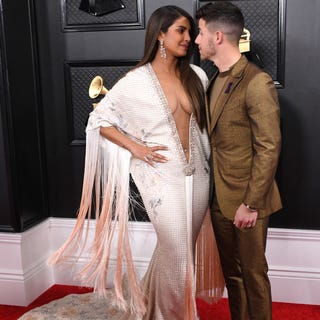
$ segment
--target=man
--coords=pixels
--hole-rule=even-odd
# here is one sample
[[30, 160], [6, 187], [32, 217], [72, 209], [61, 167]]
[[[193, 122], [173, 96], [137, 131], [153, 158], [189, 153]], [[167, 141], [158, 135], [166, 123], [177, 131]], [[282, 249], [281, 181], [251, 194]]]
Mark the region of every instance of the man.
[[205, 5], [198, 10], [199, 34], [195, 41], [199, 47], [201, 58], [213, 61], [218, 69], [207, 90], [209, 101], [207, 109], [208, 130], [212, 147], [213, 162], [214, 198], [212, 202], [212, 220], [227, 288], [232, 319], [268, 320], [272, 319], [272, 306], [270, 282], [267, 274], [268, 268], [265, 253], [269, 215], [281, 208], [281, 200], [274, 177], [276, 172], [281, 140], [277, 91], [270, 76], [248, 61], [240, 52], [238, 44], [244, 27], [244, 18], [239, 8], [227, 1], [219, 1]]

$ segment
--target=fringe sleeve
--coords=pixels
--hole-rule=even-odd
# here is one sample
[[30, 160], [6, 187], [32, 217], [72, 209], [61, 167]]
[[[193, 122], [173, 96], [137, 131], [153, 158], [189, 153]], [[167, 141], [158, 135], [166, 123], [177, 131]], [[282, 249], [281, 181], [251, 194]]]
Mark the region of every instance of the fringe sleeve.
[[[100, 126], [87, 130], [86, 145], [86, 152], [82, 195], [76, 224], [65, 244], [50, 257], [49, 264], [57, 264], [69, 259], [77, 261], [83, 253], [88, 241], [88, 233], [90, 221], [94, 211], [96, 222], [96, 228], [93, 241], [89, 246], [89, 258], [87, 263], [78, 275], [85, 285], [93, 285], [95, 290], [103, 295], [106, 293], [106, 281], [112, 243], [116, 242], [117, 253], [116, 262], [116, 270], [114, 278], [114, 285], [116, 296], [116, 303], [120, 309], [127, 310], [130, 306], [131, 312], [141, 316], [146, 312], [146, 308], [144, 299], [133, 264], [128, 232], [129, 209], [129, 170], [131, 153], [103, 138], [100, 134]], [[122, 278], [123, 262], [125, 263], [128, 280], [128, 293], [131, 298], [129, 306], [123, 295]]]

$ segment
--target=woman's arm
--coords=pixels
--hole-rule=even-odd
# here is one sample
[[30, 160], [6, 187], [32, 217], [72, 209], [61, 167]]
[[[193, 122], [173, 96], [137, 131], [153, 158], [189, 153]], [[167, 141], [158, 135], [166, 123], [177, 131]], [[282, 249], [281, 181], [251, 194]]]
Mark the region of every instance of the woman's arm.
[[103, 137], [116, 144], [126, 149], [131, 152], [132, 156], [139, 159], [144, 161], [153, 166], [154, 162], [158, 162], [163, 163], [169, 161], [166, 157], [156, 152], [160, 150], [167, 150], [167, 146], [157, 146], [149, 147], [138, 143], [132, 140], [122, 133], [115, 127], [111, 126], [112, 127], [100, 127], [100, 133]]

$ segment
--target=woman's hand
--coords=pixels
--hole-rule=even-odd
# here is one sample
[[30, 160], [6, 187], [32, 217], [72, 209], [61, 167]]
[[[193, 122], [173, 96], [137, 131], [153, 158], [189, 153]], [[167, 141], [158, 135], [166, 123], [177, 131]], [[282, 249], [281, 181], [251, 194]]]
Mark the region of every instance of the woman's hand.
[[165, 146], [156, 146], [150, 147], [137, 144], [134, 144], [128, 148], [134, 157], [146, 162], [147, 163], [152, 166], [154, 166], [156, 162], [163, 163], [167, 162], [168, 160], [167, 158], [159, 153], [155, 152], [158, 151], [163, 150], [167, 150], [169, 149]]
[[100, 132], [102, 136], [114, 143], [130, 151], [133, 156], [134, 157], [146, 162], [150, 165], [154, 166], [156, 162], [164, 163], [168, 161], [166, 157], [156, 152], [162, 150], [167, 150], [169, 149], [165, 146], [158, 145], [150, 147], [140, 144], [132, 140], [126, 136], [115, 127], [100, 127]]

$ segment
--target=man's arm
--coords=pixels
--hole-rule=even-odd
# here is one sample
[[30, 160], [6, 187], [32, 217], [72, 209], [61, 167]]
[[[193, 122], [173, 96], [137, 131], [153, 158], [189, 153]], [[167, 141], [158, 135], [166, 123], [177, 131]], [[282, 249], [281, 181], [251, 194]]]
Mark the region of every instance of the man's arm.
[[248, 115], [250, 120], [253, 152], [253, 157], [251, 175], [243, 201], [247, 205], [253, 208], [260, 209], [265, 207], [265, 202], [266, 196], [269, 191], [274, 179], [277, 168], [281, 145], [280, 118], [280, 112], [277, 91], [271, 78], [265, 73], [258, 73], [250, 83], [247, 90], [246, 100], [248, 109]]

